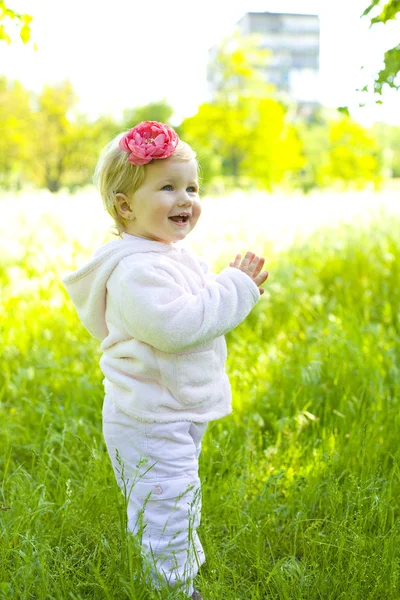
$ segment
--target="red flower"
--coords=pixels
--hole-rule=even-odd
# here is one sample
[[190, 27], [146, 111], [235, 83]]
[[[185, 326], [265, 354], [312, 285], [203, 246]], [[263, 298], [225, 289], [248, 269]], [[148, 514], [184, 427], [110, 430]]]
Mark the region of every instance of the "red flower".
[[179, 142], [179, 138], [175, 131], [169, 126], [163, 123], [155, 121], [145, 121], [140, 123], [133, 128], [122, 137], [119, 143], [119, 147], [124, 151], [129, 153], [128, 161], [136, 165], [143, 165], [148, 163], [153, 159], [160, 159], [169, 157], [174, 151]]

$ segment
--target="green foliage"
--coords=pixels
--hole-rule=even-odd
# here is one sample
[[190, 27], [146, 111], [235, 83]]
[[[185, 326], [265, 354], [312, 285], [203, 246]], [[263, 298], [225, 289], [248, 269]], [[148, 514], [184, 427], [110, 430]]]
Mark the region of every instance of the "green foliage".
[[0, 127], [1, 131], [0, 140], [0, 183], [3, 188], [8, 189], [12, 187], [16, 189], [21, 188], [23, 183], [27, 181], [26, 167], [32, 156], [32, 148], [35, 142], [35, 137], [33, 132], [30, 106], [31, 102], [31, 96], [19, 82], [9, 82], [3, 75], [0, 79]]
[[34, 112], [34, 127], [36, 139], [35, 153], [30, 163], [32, 179], [41, 187], [45, 187], [54, 193], [60, 189], [65, 167], [66, 154], [71, 147], [70, 140], [72, 126], [67, 115], [78, 101], [71, 82], [67, 81], [58, 86], [45, 86], [38, 98], [38, 110]]
[[244, 119], [244, 110], [226, 104], [216, 103], [204, 103], [199, 106], [197, 114], [191, 117], [184, 119], [180, 127], [182, 138], [194, 147], [198, 153], [202, 168], [203, 181], [205, 185], [220, 173], [239, 175], [239, 162], [243, 159], [243, 145], [241, 141], [244, 129], [243, 123], [238, 119], [239, 115]]
[[265, 189], [272, 192], [275, 184], [281, 182], [287, 172], [295, 173], [303, 167], [305, 162], [302, 156], [302, 146], [294, 126], [285, 119], [285, 108], [270, 97], [248, 102], [249, 118], [252, 122], [252, 127], [244, 135], [244, 156], [240, 167], [242, 172], [253, 179], [259, 189]]
[[389, 176], [396, 178], [400, 178], [400, 127], [396, 126], [391, 126], [384, 123], [376, 123], [373, 128], [378, 143], [382, 149], [382, 154], [385, 168], [387, 169]]
[[[200, 461], [203, 501], [200, 535], [207, 557], [195, 584], [208, 598], [311, 600], [347, 598], [381, 598], [397, 600], [400, 581], [399, 477], [400, 317], [400, 220], [383, 216], [368, 227], [344, 226], [339, 230], [325, 230], [278, 255], [259, 249], [268, 259], [269, 278], [265, 294], [246, 320], [226, 336], [229, 350], [227, 368], [232, 385], [234, 413], [223, 419], [210, 423], [204, 439]], [[102, 378], [98, 343], [83, 329], [60, 281], [60, 273], [92, 254], [92, 248], [76, 240], [66, 240], [61, 229], [47, 220], [37, 228], [19, 227], [13, 236], [21, 251], [2, 249], [0, 269], [2, 296], [0, 311], [2, 352], [0, 358], [0, 599], [31, 600], [161, 598], [135, 579], [140, 570], [138, 541], [127, 536], [124, 500], [116, 484], [101, 433]]]
[[400, 88], [400, 84], [396, 83], [400, 67], [400, 44], [384, 53], [384, 68], [379, 71], [378, 76], [375, 80], [374, 85], [374, 91], [380, 93], [382, 92], [382, 88], [384, 84], [387, 84], [388, 86], [397, 90]]
[[319, 174], [321, 165], [328, 164], [329, 160], [329, 147], [328, 120], [323, 118], [318, 114], [312, 122], [301, 120], [297, 123], [297, 131], [302, 144], [302, 154], [305, 159], [304, 166], [299, 176], [294, 178], [294, 187], [300, 187], [305, 194], [317, 187], [323, 185]]
[[[374, 135], [347, 118], [337, 124], [334, 119], [316, 117], [306, 122], [291, 122], [283, 105], [273, 97], [273, 88], [264, 81], [259, 71], [267, 59], [268, 53], [257, 49], [256, 40], [234, 36], [224, 42], [218, 51], [213, 73], [218, 82], [216, 98], [211, 102], [201, 104], [196, 114], [175, 127], [179, 136], [196, 150], [200, 166], [201, 195], [219, 193], [236, 188], [272, 191], [277, 184], [308, 191], [313, 188], [341, 184], [362, 186], [369, 182], [379, 185], [382, 167], [379, 148], [373, 139]], [[77, 97], [70, 82], [66, 81], [54, 86], [45, 86], [38, 96], [29, 92], [19, 83], [7, 81], [4, 77], [0, 79], [0, 126], [2, 130], [0, 170], [0, 182], [5, 189], [19, 189], [30, 181], [55, 193], [65, 186], [71, 191], [92, 182], [92, 175], [100, 150], [118, 133], [144, 120], [159, 120], [169, 123], [174, 110], [164, 100], [125, 111], [120, 123], [104, 115], [92, 122], [77, 111]], [[397, 157], [400, 151], [397, 146], [393, 151]], [[335, 135], [335, 127], [342, 131]]]
[[18, 28], [20, 28], [19, 32], [21, 40], [25, 45], [30, 39], [31, 32], [30, 25], [32, 18], [29, 14], [21, 14], [16, 12], [8, 6], [6, 5], [5, 0], [0, 0], [0, 41], [3, 41], [10, 45], [11, 39], [9, 32], [11, 32], [11, 23]]
[[91, 183], [93, 171], [101, 149], [109, 141], [121, 130], [121, 126], [109, 117], [101, 116], [93, 122], [76, 111], [77, 97], [70, 82], [66, 81], [54, 86], [46, 85], [38, 96], [30, 93], [18, 82], [10, 82], [4, 77], [0, 77], [0, 125], [2, 132], [0, 143], [0, 184], [6, 189], [19, 189], [25, 184], [31, 182], [40, 187], [56, 192], [63, 186], [72, 190]]
[[123, 112], [122, 125], [122, 130], [128, 130], [143, 121], [157, 121], [169, 124], [171, 123], [171, 118], [173, 114], [173, 108], [169, 105], [165, 99], [157, 102], [153, 102], [143, 106], [139, 106], [131, 109], [127, 109]]
[[[375, 17], [371, 19], [371, 24], [378, 23], [385, 23], [389, 20], [394, 20], [400, 10], [400, 0], [386, 0], [383, 6], [381, 13]], [[372, 0], [372, 2], [364, 11], [362, 16], [368, 15], [373, 8], [382, 4], [381, 0]]]
[[222, 103], [234, 104], [242, 96], [264, 98], [262, 97], [274, 95], [275, 87], [265, 81], [263, 70], [268, 63], [272, 52], [261, 47], [261, 37], [258, 33], [244, 36], [237, 27], [232, 34], [224, 38], [218, 46], [215, 55], [208, 65], [208, 75], [214, 86], [216, 99]]
[[38, 99], [38, 109], [34, 114], [34, 125], [36, 136], [36, 152], [31, 163], [31, 178], [40, 187], [45, 187], [53, 192], [57, 192], [63, 185], [73, 189], [80, 185], [91, 183], [92, 175], [100, 150], [119, 130], [115, 123], [107, 117], [101, 117], [91, 124], [84, 115], [74, 114], [75, 107], [78, 99], [70, 82], [66, 81], [58, 86], [45, 86]]
[[[390, 49], [384, 53], [383, 61], [385, 67], [378, 72], [373, 83], [373, 91], [381, 95], [385, 84], [397, 90], [400, 88], [400, 83], [396, 83], [400, 69], [400, 44], [395, 47]], [[390, 0], [385, 2], [380, 13], [370, 20], [370, 26], [379, 23], [385, 23], [390, 20], [395, 20], [400, 10], [400, 0]], [[372, 9], [382, 5], [381, 0], [372, 0], [361, 16], [362, 17], [369, 15]], [[361, 91], [368, 91], [369, 88], [367, 84]], [[382, 103], [378, 99], [377, 103]]]
[[204, 180], [206, 184], [212, 181], [220, 170], [224, 176], [232, 176], [234, 185], [240, 187], [243, 178], [252, 181], [255, 187], [272, 191], [274, 184], [281, 181], [286, 172], [298, 169], [303, 165], [300, 144], [293, 126], [286, 121], [284, 108], [273, 96], [274, 88], [265, 82], [260, 70], [265, 65], [270, 53], [258, 48], [259, 36], [242, 36], [236, 31], [233, 35], [223, 40], [209, 68], [216, 90], [214, 100], [199, 107], [197, 114], [184, 120], [181, 125], [182, 136], [197, 149], [204, 168]]
[[375, 139], [360, 125], [348, 117], [344, 116], [338, 120], [329, 123], [329, 145], [328, 162], [320, 167], [318, 175], [322, 184], [338, 181], [342, 183], [345, 188], [351, 183], [358, 189], [362, 189], [367, 181], [372, 181], [377, 187], [381, 181], [379, 174], [381, 169], [381, 159], [378, 146]]
[[212, 136], [206, 133], [205, 126], [209, 118], [214, 125], [218, 120], [216, 113], [215, 107], [203, 104], [198, 109], [198, 113], [193, 117], [187, 118], [178, 126], [174, 128], [181, 139], [190, 145], [196, 151], [199, 168], [199, 173], [200, 195], [206, 194], [211, 187], [211, 182], [215, 181], [222, 171], [223, 167], [223, 158], [216, 149], [214, 134]]
[[121, 131], [119, 124], [109, 117], [105, 116], [98, 117], [95, 121], [91, 122], [83, 115], [76, 115], [74, 121], [70, 123], [63, 150], [64, 155], [63, 164], [64, 165], [63, 174], [60, 183], [71, 191], [76, 191], [82, 186], [92, 183], [93, 172], [100, 152], [107, 143]]
[[349, 187], [361, 189], [371, 182], [378, 189], [383, 180], [383, 155], [381, 145], [377, 139], [375, 129], [368, 130], [354, 121], [343, 110], [341, 116], [334, 116], [324, 111], [320, 111], [313, 122], [301, 122], [297, 125], [299, 134], [303, 147], [303, 155], [305, 159], [305, 165], [298, 183], [305, 193], [316, 187], [323, 188], [335, 186], [345, 189]]

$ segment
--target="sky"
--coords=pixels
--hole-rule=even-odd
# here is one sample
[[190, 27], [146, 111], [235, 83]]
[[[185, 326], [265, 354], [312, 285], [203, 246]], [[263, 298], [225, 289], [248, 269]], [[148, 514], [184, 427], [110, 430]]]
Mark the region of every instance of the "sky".
[[[199, 105], [208, 99], [206, 75], [208, 48], [230, 33], [239, 19], [248, 11], [290, 12], [320, 15], [320, 102], [330, 108], [347, 105], [353, 118], [368, 127], [378, 120], [400, 125], [399, 94], [390, 89], [383, 97], [383, 106], [375, 105], [373, 96], [357, 93], [356, 89], [372, 82], [372, 75], [381, 68], [384, 51], [398, 44], [400, 33], [400, 21], [375, 25], [369, 30], [369, 19], [360, 17], [369, 0], [235, 0], [156, 0], [140, 2], [129, 0], [8, 0], [8, 5], [18, 12], [26, 12], [33, 16], [32, 37], [38, 49], [34, 52], [32, 44], [24, 45], [16, 38], [10, 46], [0, 42], [0, 74], [19, 80], [29, 89], [39, 92], [44, 83], [56, 83], [66, 78], [70, 79], [79, 98], [78, 109], [94, 119], [101, 114], [110, 114], [118, 117], [124, 109], [166, 99], [175, 110], [171, 125], [178, 125], [183, 118], [194, 115]], [[359, 102], [366, 102], [365, 108], [358, 108]]]

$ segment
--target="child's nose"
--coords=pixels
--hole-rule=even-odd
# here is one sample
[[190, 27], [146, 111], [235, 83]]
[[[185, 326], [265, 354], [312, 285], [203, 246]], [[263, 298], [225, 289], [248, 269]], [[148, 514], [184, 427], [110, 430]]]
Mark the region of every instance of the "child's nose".
[[190, 193], [185, 190], [183, 190], [179, 193], [179, 197], [185, 200], [185, 202], [190, 202], [191, 205], [193, 201], [193, 200], [190, 194]]

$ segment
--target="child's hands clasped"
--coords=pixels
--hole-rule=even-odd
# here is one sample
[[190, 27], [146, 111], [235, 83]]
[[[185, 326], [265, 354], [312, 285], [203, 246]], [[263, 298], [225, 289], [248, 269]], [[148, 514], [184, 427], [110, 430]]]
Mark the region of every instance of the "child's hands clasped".
[[[230, 265], [232, 267], [238, 268], [244, 272], [251, 277], [258, 287], [265, 282], [268, 277], [268, 273], [269, 272], [265, 271], [260, 274], [260, 272], [264, 264], [265, 260], [264, 258], [260, 258], [253, 253], [248, 251], [242, 261], [240, 262], [241, 258], [241, 254], [236, 255], [235, 261], [231, 262]], [[259, 289], [261, 296], [264, 292], [264, 288]]]

